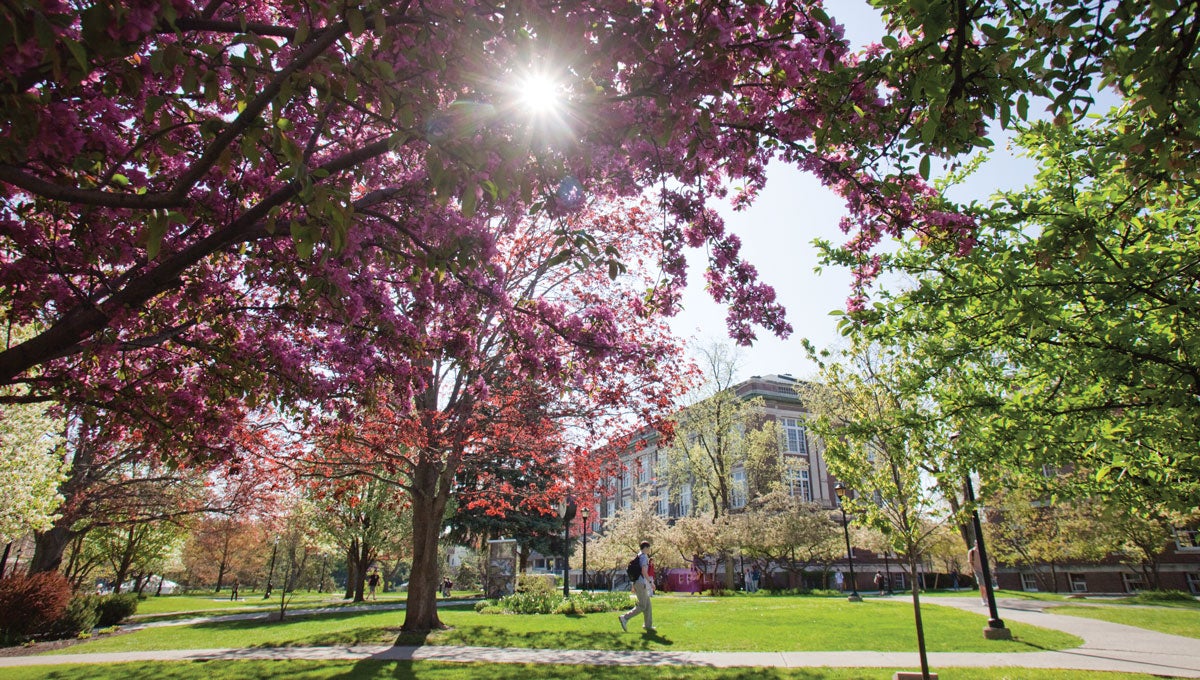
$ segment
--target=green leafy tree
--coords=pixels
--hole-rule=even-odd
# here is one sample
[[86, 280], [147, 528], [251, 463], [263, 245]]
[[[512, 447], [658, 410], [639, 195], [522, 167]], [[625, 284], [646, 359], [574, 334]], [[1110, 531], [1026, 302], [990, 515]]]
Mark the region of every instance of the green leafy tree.
[[[924, 473], [921, 463], [937, 443], [937, 433], [910, 383], [904, 357], [875, 344], [858, 341], [832, 358], [818, 358], [819, 380], [801, 387], [801, 398], [813, 414], [812, 429], [825, 444], [825, 457], [831, 473], [854, 492], [842, 499], [844, 510], [854, 516], [856, 523], [868, 525], [888, 536], [892, 548], [903, 557], [911, 578], [916, 581], [926, 546], [939, 522], [948, 518], [935, 484]], [[912, 599], [922, 673], [929, 674], [918, 588], [912, 588]]]
[[1045, 496], [1025, 486], [998, 493], [990, 509], [998, 515], [999, 521], [989, 523], [987, 546], [990, 554], [997, 562], [1020, 567], [1033, 572], [1042, 591], [1058, 592], [1058, 572], [1063, 565], [1100, 560], [1107, 555], [1114, 545], [1102, 518], [1102, 509], [1092, 500], [1049, 502]]
[[1142, 122], [1129, 107], [1087, 128], [1070, 128], [1043, 123], [1033, 125], [1017, 140], [1041, 168], [1033, 185], [997, 196], [982, 210], [983, 223], [971, 252], [948, 258], [950, 245], [925, 249], [912, 242], [884, 264], [912, 281], [905, 290], [881, 293], [879, 305], [860, 317], [862, 332], [904, 350], [928, 399], [961, 428], [960, 463], [978, 470], [985, 479], [1029, 478], [1050, 471], [1090, 472], [1052, 476], [1058, 496], [1079, 498], [1099, 494], [1115, 503], [1136, 507], [1159, 507], [1165, 512], [1191, 510], [1200, 494], [1200, 434], [1197, 399], [1200, 394], [1200, 290], [1194, 285], [1200, 264], [1196, 185], [1170, 172], [1140, 175], [1120, 141]]
[[[674, 437], [659, 455], [660, 473], [666, 478], [672, 498], [679, 500], [684, 485], [691, 485], [696, 510], [707, 514], [715, 521], [737, 507], [744, 506], [752, 490], [769, 490], [772, 481], [782, 481], [782, 436], [776, 423], [767, 420], [762, 398], [743, 399], [732, 389], [736, 383], [737, 356], [728, 346], [716, 345], [701, 351], [706, 383], [697, 393], [697, 401], [674, 416]], [[741, 471], [745, 475], [741, 483], [735, 482], [734, 471]], [[751, 479], [757, 480], [758, 489], [753, 489], [750, 484]]]

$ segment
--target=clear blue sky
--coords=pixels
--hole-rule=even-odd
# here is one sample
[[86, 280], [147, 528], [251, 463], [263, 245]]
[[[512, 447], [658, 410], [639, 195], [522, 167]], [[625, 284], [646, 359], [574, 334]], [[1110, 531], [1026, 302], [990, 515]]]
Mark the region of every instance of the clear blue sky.
[[[818, 347], [828, 347], [838, 342], [837, 319], [829, 313], [842, 308], [850, 291], [850, 273], [843, 269], [827, 268], [817, 275], [817, 253], [811, 242], [819, 237], [839, 244], [848, 239], [837, 226], [845, 211], [842, 199], [820, 185], [816, 180], [782, 164], [770, 167], [767, 186], [751, 209], [739, 213], [720, 209], [729, 229], [743, 240], [743, 257], [758, 268], [761, 280], [773, 286], [781, 303], [785, 306], [795, 333], [784, 341], [762, 330], [754, 346], [740, 349], [740, 378], [783, 372], [799, 378], [811, 377], [816, 368], [805, 358], [800, 339], [808, 338]], [[725, 326], [725, 308], [713, 302], [703, 288], [704, 254], [695, 252], [690, 259], [690, 285], [683, 299], [684, 310], [671, 322], [675, 332], [702, 347], [718, 340], [732, 345]], [[1031, 165], [1000, 152], [955, 197], [961, 200], [971, 197], [984, 198], [1000, 187], [1017, 187], [1032, 175]], [[832, 16], [846, 27], [846, 36], [855, 47], [880, 40], [884, 29], [878, 14], [861, 0], [840, 0], [826, 4]]]

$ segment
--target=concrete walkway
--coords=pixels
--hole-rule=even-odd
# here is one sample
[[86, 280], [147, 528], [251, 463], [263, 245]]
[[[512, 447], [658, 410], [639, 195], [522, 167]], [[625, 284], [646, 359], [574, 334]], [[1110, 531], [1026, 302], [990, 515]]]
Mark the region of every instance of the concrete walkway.
[[[544, 650], [443, 646], [400, 647], [386, 646], [349, 647], [180, 650], [98, 654], [74, 654], [0, 658], [0, 667], [60, 664], [86, 664], [140, 661], [179, 661], [257, 659], [358, 660], [422, 660], [456, 662], [541, 663], [597, 665], [692, 665], [714, 667], [872, 667], [914, 670], [920, 667], [917, 652], [628, 652], [577, 650]], [[1001, 601], [1000, 618], [1063, 631], [1084, 639], [1086, 644], [1072, 650], [1023, 653], [931, 653], [928, 658], [932, 669], [955, 667], [1017, 667], [1132, 672], [1172, 678], [1200, 678], [1200, 640], [1164, 634], [1133, 627], [1085, 618], [1047, 614], [1043, 610], [1054, 603], [1018, 600]], [[922, 601], [930, 606], [950, 606], [987, 615], [975, 598], [938, 598]]]

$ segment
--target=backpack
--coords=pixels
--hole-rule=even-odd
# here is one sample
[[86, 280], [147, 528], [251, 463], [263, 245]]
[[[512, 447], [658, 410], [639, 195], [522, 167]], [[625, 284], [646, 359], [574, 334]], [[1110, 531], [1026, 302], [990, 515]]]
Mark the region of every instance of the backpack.
[[636, 554], [627, 566], [627, 575], [630, 581], [635, 581], [642, 576], [642, 571], [640, 561], [641, 553]]

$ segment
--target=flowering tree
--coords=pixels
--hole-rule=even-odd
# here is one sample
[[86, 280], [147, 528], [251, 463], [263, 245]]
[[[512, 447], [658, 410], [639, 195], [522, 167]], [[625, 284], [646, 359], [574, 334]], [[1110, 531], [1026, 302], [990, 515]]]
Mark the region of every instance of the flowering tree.
[[[761, 285], [708, 203], [725, 195], [725, 182], [741, 182], [740, 204], [753, 199], [772, 156], [798, 164], [844, 193], [871, 235], [950, 217], [925, 213], [919, 181], [874, 170], [846, 154], [846, 146], [873, 147], [888, 135], [871, 123], [890, 108], [873, 86], [853, 70], [841, 32], [816, 2], [674, 3], [459, 3], [193, 3], [179, 2], [98, 3], [82, 13], [65, 4], [21, 3], [4, 8], [4, 126], [0, 133], [0, 184], [3, 188], [4, 286], [11, 321], [42, 320], [44, 331], [0, 352], [0, 382], [36, 382], [42, 391], [100, 388], [88, 367], [164, 347], [219, 351], [223, 360], [250, 370], [267, 350], [286, 353], [244, 287], [259, 282], [287, 291], [298, 260], [309, 260], [318, 241], [340, 250], [357, 231], [403, 230], [414, 236], [450, 202], [471, 234], [485, 233], [491, 217], [516, 211], [568, 212], [593, 199], [635, 195], [659, 187], [665, 281], [651, 301], [664, 309], [674, 308], [685, 274], [681, 248], [710, 245], [709, 290], [731, 306], [730, 329], [740, 341], [751, 340], [755, 323], [780, 333], [788, 330], [770, 289]], [[557, 93], [559, 106], [537, 112], [534, 91]], [[214, 308], [236, 315], [232, 327], [211, 323]], [[260, 387], [259, 371], [247, 370], [240, 389]], [[855, 138], [825, 134], [824, 128], [859, 130]], [[453, 259], [443, 251], [427, 267]]]
[[7, 407], [0, 418], [0, 498], [5, 498], [0, 509], [0, 543], [8, 544], [31, 531], [47, 529], [53, 522], [62, 497], [58, 494], [58, 485], [63, 480], [64, 464], [60, 449], [63, 439], [60, 431], [62, 424], [59, 419], [48, 417], [44, 405], [33, 404]]

